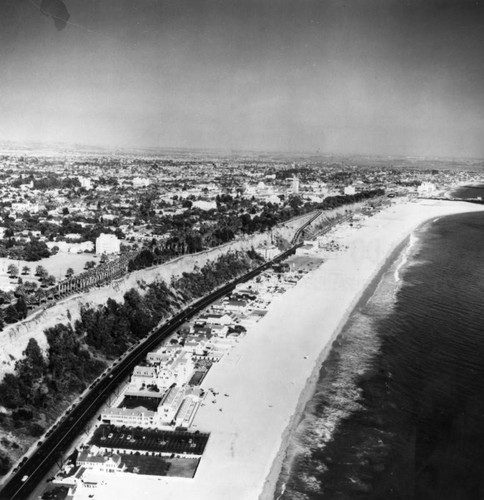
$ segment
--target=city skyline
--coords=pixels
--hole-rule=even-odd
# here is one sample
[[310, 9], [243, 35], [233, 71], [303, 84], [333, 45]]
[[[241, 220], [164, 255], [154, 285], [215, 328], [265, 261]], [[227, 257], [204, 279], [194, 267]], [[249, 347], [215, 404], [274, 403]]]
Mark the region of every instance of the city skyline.
[[195, 2], [190, 0], [158, 3], [97, 2], [64, 1], [71, 17], [64, 29], [57, 30], [51, 19], [41, 14], [36, 1], [4, 2], [0, 24], [2, 73], [0, 81], [0, 140], [78, 143], [109, 147], [144, 148], [178, 148], [253, 151], [276, 151], [341, 154], [465, 157], [484, 157], [479, 133], [484, 120], [483, 91], [479, 86], [484, 67], [481, 59], [484, 37], [480, 29], [484, 9], [478, 2], [463, 1], [399, 2], [358, 1], [350, 6], [340, 1], [313, 1]]

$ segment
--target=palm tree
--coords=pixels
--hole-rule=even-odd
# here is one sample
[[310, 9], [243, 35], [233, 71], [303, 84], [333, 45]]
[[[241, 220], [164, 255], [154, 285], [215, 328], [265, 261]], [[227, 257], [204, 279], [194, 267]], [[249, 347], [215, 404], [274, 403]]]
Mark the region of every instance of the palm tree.
[[73, 268], [68, 268], [66, 272], [66, 277], [69, 278], [74, 275], [74, 271]]

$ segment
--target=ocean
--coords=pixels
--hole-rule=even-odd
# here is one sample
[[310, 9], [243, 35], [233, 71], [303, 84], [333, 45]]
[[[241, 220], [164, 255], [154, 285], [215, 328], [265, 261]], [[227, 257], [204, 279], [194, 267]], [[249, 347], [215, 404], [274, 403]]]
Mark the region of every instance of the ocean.
[[[484, 214], [474, 213], [439, 218], [426, 224], [413, 233], [402, 251], [386, 268], [367, 302], [354, 311], [323, 365], [315, 391], [290, 442], [277, 487], [276, 498], [283, 500], [324, 499], [418, 499], [433, 500], [484, 499]], [[469, 197], [484, 196], [484, 188], [471, 188]]]

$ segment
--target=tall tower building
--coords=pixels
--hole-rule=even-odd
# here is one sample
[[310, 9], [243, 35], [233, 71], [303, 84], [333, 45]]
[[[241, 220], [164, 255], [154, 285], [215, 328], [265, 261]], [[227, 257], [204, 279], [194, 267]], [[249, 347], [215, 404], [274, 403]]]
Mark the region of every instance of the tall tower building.
[[295, 194], [299, 193], [299, 189], [300, 185], [299, 179], [297, 175], [294, 175], [291, 183], [292, 193]]

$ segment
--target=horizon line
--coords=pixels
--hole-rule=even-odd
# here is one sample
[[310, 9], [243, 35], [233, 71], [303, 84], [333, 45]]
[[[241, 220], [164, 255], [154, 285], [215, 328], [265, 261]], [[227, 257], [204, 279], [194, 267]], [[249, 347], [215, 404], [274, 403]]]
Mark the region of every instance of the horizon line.
[[[299, 151], [229, 148], [174, 146], [125, 146], [113, 145], [89, 144], [70, 142], [55, 142], [36, 140], [23, 141], [6, 139], [0, 139], [0, 154], [9, 152], [3, 147], [6, 145], [14, 145], [18, 147], [31, 147], [35, 149], [33, 146], [46, 149], [51, 148], [59, 155], [67, 153], [54, 150], [64, 148], [73, 149], [77, 148], [87, 150], [103, 150], [103, 154], [120, 154], [118, 153], [128, 154], [141, 151], [162, 153], [163, 152], [177, 151], [190, 152], [206, 152], [243, 155], [244, 154], [267, 155], [312, 156], [346, 158], [351, 158], [355, 157], [366, 158], [384, 158], [414, 160], [463, 161], [484, 161], [484, 157], [464, 156], [453, 156], [423, 155], [411, 154], [407, 155], [394, 153], [366, 153], [354, 152], [342, 153], [305, 150]], [[85, 154], [93, 154], [97, 151], [85, 152]]]

